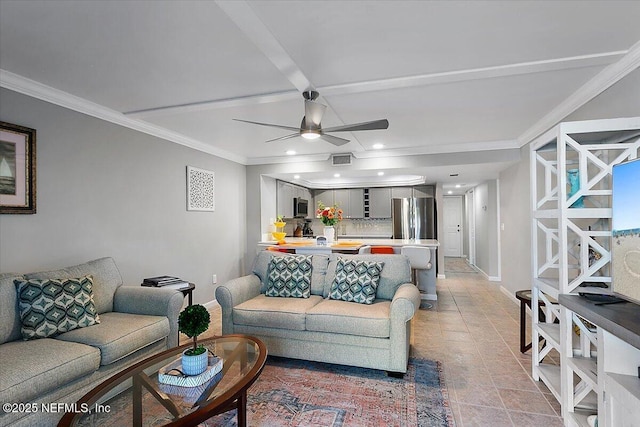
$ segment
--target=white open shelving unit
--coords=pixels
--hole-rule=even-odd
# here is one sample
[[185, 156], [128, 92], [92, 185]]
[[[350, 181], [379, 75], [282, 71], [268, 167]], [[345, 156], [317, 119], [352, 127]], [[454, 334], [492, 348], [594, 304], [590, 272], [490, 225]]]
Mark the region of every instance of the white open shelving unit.
[[[596, 413], [602, 405], [604, 380], [598, 377], [598, 328], [558, 303], [559, 294], [574, 294], [596, 288], [601, 293], [611, 289], [610, 256], [611, 228], [611, 171], [614, 164], [637, 158], [640, 146], [640, 117], [561, 123], [531, 143], [532, 265], [532, 375], [534, 379], [543, 381], [561, 404], [565, 426], [587, 426], [587, 415]], [[535, 308], [540, 303], [544, 304], [544, 321]], [[579, 186], [570, 183], [568, 172], [579, 179]]]

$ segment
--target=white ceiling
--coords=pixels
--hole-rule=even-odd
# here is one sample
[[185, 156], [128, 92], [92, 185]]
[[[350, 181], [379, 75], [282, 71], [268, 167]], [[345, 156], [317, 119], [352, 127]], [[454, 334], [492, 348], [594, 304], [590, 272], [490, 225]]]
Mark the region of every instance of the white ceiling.
[[[351, 152], [358, 159], [515, 149], [606, 89], [604, 82], [581, 100], [568, 104], [566, 100], [628, 56], [640, 38], [640, 2], [636, 1], [530, 1], [330, 1], [16, 1], [0, 0], [0, 62], [2, 86], [64, 105], [248, 165], [290, 162], [284, 152], [295, 149], [299, 165], [312, 159], [325, 161], [331, 153]], [[339, 148], [321, 140], [312, 141], [296, 138], [267, 144], [263, 141], [286, 135], [289, 131], [235, 122], [234, 118], [298, 127], [304, 112], [301, 90], [316, 88], [327, 106], [322, 127], [388, 118], [389, 130], [336, 134], [352, 141]], [[339, 172], [351, 182], [407, 181], [413, 176], [427, 182], [457, 183], [449, 177], [453, 165], [405, 166], [387, 169], [383, 178], [377, 177], [378, 167], [344, 168]], [[459, 169], [465, 172], [465, 184], [493, 177], [510, 162], [497, 157], [493, 163], [460, 162]], [[310, 186], [336, 186], [330, 182], [320, 183], [326, 174], [307, 172], [301, 167], [301, 182]], [[272, 175], [291, 180], [296, 167]], [[385, 145], [381, 153], [372, 148], [377, 142]], [[556, 109], [556, 117], [544, 117]]]

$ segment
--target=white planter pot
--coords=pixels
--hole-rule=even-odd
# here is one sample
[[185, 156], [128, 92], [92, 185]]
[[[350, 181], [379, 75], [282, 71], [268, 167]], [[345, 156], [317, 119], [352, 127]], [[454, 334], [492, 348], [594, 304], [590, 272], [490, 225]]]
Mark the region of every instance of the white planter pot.
[[206, 351], [201, 354], [193, 356], [183, 354], [189, 349], [183, 350], [182, 359], [182, 370], [186, 375], [190, 375], [194, 376], [203, 373], [207, 369], [208, 363], [208, 352]]

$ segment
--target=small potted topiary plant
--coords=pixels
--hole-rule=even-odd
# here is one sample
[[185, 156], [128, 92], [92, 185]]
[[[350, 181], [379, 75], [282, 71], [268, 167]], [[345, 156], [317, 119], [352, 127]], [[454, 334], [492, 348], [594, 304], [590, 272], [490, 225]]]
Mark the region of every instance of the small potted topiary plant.
[[207, 369], [208, 363], [208, 353], [205, 347], [197, 344], [197, 336], [208, 329], [210, 322], [210, 316], [208, 310], [202, 305], [197, 304], [186, 307], [180, 314], [178, 320], [179, 331], [193, 339], [193, 346], [185, 350], [182, 355], [182, 371], [187, 375], [199, 375]]

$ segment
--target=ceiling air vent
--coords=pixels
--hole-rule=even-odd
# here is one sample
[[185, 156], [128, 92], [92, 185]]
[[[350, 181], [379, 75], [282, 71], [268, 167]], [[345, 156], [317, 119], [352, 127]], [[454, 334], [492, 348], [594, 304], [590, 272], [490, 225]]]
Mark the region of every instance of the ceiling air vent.
[[351, 154], [338, 154], [332, 156], [332, 166], [336, 166], [351, 165], [352, 161], [352, 157]]

